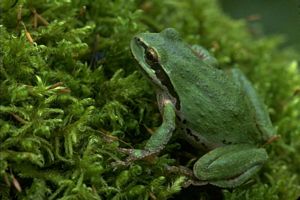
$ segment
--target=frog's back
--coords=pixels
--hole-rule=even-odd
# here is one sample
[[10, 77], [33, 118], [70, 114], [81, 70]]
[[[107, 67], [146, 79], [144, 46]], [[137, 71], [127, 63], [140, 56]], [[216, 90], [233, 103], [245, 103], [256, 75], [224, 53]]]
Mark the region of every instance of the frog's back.
[[255, 114], [247, 97], [240, 85], [236, 84], [226, 72], [208, 65], [192, 54], [186, 54], [184, 60], [176, 60], [175, 57], [173, 62], [168, 70], [169, 75], [180, 102], [180, 106], [178, 113], [185, 132], [202, 143], [209, 149], [218, 146], [237, 143], [256, 143], [260, 140], [260, 136], [254, 120]]

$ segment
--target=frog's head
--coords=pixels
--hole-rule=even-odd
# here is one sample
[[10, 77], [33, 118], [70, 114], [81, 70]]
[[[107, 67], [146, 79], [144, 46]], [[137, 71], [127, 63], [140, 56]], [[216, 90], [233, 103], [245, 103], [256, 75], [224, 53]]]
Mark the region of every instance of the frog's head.
[[132, 39], [131, 44], [131, 51], [133, 56], [139, 64], [142, 70], [151, 81], [153, 83], [160, 89], [172, 96], [173, 98], [178, 99], [170, 79], [170, 75], [174, 69], [174, 62], [179, 61], [181, 57], [182, 53], [180, 51], [184, 52], [180, 36], [176, 30], [172, 28], [168, 28], [163, 31], [159, 33], [141, 33], [137, 35]]
[[141, 33], [137, 35], [132, 39], [131, 44], [131, 51], [134, 57], [139, 64], [142, 70], [151, 80], [155, 84], [162, 89], [166, 88], [170, 89], [171, 84], [169, 79], [172, 72], [172, 63], [178, 61], [181, 54], [178, 52], [182, 50], [182, 44], [181, 39], [178, 33], [174, 28], [168, 28], [163, 31], [159, 33]]

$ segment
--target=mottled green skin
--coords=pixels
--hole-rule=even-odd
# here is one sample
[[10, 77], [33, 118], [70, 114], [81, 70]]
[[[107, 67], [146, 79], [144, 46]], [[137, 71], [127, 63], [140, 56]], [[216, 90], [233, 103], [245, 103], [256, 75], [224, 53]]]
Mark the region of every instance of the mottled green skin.
[[[222, 158], [220, 165], [210, 173], [209, 169], [205, 169], [205, 162], [209, 163], [212, 162], [209, 154], [200, 159], [195, 165], [194, 170], [195, 175], [201, 179], [208, 180], [210, 183], [224, 187], [234, 187], [244, 182], [262, 166], [260, 165], [268, 159], [265, 150], [258, 147], [273, 137], [275, 132], [272, 125], [267, 112], [250, 83], [238, 69], [225, 71], [221, 70], [216, 67], [217, 63], [215, 59], [209, 55], [207, 51], [200, 47], [195, 46], [191, 47], [182, 41], [177, 32], [173, 29], [167, 29], [160, 33], [142, 33], [137, 35], [131, 42], [131, 47], [133, 55], [140, 65], [142, 70], [155, 86], [158, 96], [159, 105], [162, 113], [166, 104], [166, 99], [174, 105], [174, 111], [177, 117], [177, 124], [185, 134], [185, 138], [193, 145], [203, 149], [212, 150], [222, 146], [221, 150], [216, 151], [218, 156]], [[147, 47], [155, 51], [158, 58], [155, 67], [151, 66], [147, 61], [145, 56]], [[227, 162], [231, 168], [235, 166], [240, 169], [238, 174], [232, 174], [224, 169], [224, 173], [222, 174], [222, 163]], [[246, 156], [248, 155], [252, 157], [244, 159], [243, 163], [239, 163], [239, 155]], [[160, 146], [155, 142], [149, 142], [147, 146]], [[222, 181], [225, 179], [232, 179], [228, 182], [216, 183]], [[245, 173], [236, 181], [236, 177], [243, 173], [243, 169]], [[161, 139], [162, 134], [156, 134], [160, 136], [152, 136]], [[223, 175], [218, 175], [213, 171], [220, 173]], [[238, 150], [243, 153], [237, 154]]]

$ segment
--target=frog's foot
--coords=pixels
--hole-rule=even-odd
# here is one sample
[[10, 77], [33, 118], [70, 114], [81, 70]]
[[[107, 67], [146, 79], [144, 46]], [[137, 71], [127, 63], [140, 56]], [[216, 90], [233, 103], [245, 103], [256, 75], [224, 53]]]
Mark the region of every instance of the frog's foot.
[[265, 144], [262, 145], [264, 146], [270, 144], [279, 139], [280, 139], [280, 136], [279, 135], [275, 135], [270, 138], [269, 139]]
[[217, 60], [210, 54], [208, 50], [207, 50], [203, 47], [199, 45], [192, 45], [191, 48], [197, 57], [198, 57], [202, 60], [207, 64], [214, 67], [218, 67], [218, 65], [219, 65]]
[[122, 152], [129, 155], [129, 156], [126, 160], [126, 162], [132, 162], [137, 160], [148, 159], [152, 159], [159, 153], [161, 149], [151, 150], [132, 149], [123, 149], [122, 147], [121, 151], [124, 151]]
[[138, 160], [142, 160], [153, 161], [155, 157], [159, 152], [159, 150], [155, 151], [146, 150], [134, 149], [118, 148], [118, 151], [123, 153], [129, 155], [125, 160], [126, 161], [117, 161], [112, 164], [112, 165], [116, 167], [117, 166], [127, 166], [134, 162], [134, 161]]
[[167, 166], [166, 169], [168, 172], [183, 175], [187, 177], [187, 181], [185, 181], [185, 182], [182, 186], [185, 188], [189, 187], [190, 185], [199, 186], [207, 185], [209, 183], [206, 181], [201, 181], [197, 179], [194, 175], [192, 170], [186, 167], [182, 166]]

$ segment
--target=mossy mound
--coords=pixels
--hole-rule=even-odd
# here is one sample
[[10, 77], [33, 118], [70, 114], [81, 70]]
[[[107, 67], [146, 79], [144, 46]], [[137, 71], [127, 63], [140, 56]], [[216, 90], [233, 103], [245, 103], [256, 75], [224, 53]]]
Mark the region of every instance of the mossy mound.
[[[0, 28], [0, 193], [1, 199], [115, 199], [168, 199], [172, 197], [179, 199], [191, 195], [208, 199], [213, 197], [212, 190], [218, 190], [225, 199], [297, 199], [300, 195], [300, 159], [299, 94], [300, 79], [296, 59], [297, 55], [295, 51], [278, 49], [281, 41], [279, 37], [261, 38], [248, 28], [246, 22], [233, 20], [222, 13], [216, 1], [208, 0], [167, 1], [99, 0], [72, 1], [66, 0], [59, 1], [25, 0], [20, 1], [2, 0], [0, 4], [1, 11]], [[135, 33], [146, 31], [158, 32], [167, 27], [175, 27], [189, 43], [202, 45], [209, 49], [218, 59], [222, 67], [227, 68], [237, 66], [247, 74], [268, 106], [272, 120], [281, 138], [267, 147], [270, 159], [251, 184], [246, 185], [231, 191], [198, 187], [191, 193], [181, 188], [185, 180], [183, 176], [167, 173], [164, 166], [175, 164], [181, 160], [176, 152], [180, 150], [179, 142], [174, 139], [153, 163], [138, 161], [129, 167], [113, 167], [112, 163], [127, 157], [123, 154], [117, 151], [117, 147], [142, 147], [146, 139], [150, 137], [149, 129], [159, 126], [160, 118], [153, 90], [143, 76], [137, 71], [136, 64], [129, 53], [129, 41]]]

